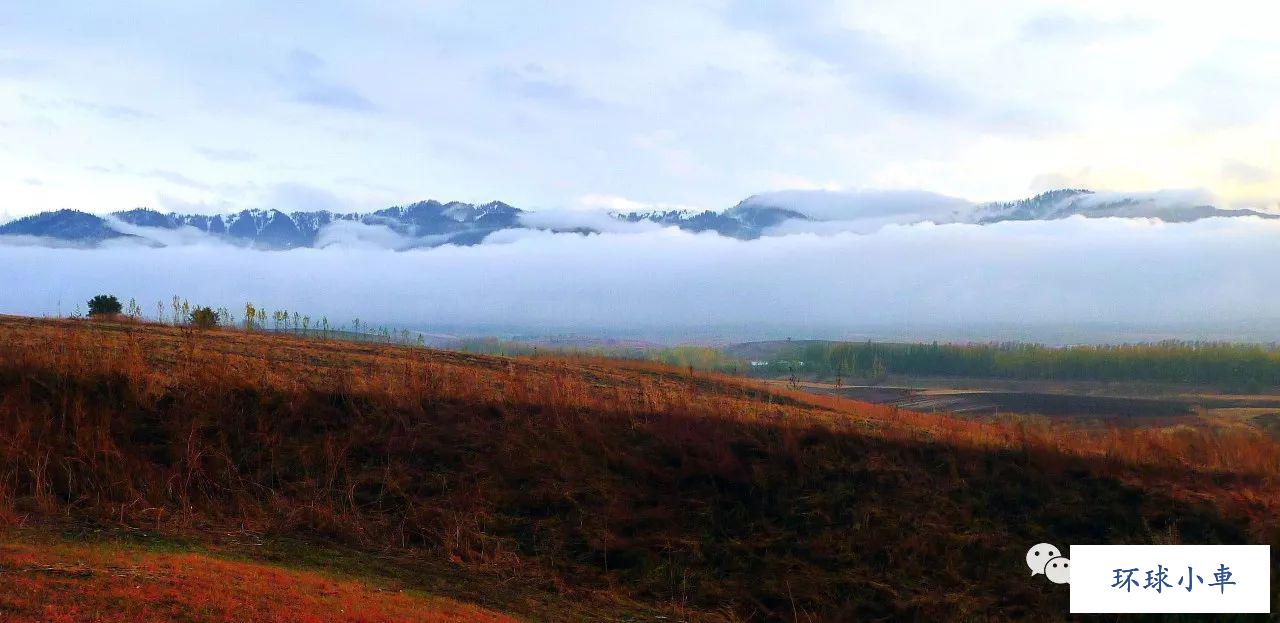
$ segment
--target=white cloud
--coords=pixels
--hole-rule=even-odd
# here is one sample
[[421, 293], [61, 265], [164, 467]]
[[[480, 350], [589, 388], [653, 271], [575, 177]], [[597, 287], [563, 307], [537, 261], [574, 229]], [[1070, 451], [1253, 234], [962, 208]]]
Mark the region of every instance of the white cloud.
[[149, 227], [141, 227], [127, 223], [112, 215], [103, 215], [102, 217], [106, 225], [112, 229], [131, 236], [130, 238], [121, 238], [106, 240], [102, 244], [110, 246], [142, 246], [146, 247], [208, 245], [217, 247], [230, 246], [218, 239], [193, 227], [185, 226], [172, 229]]
[[89, 245], [74, 241], [60, 240], [34, 236], [22, 235], [0, 235], [0, 248], [7, 247], [43, 247], [53, 249], [73, 249], [84, 248]]
[[650, 205], [620, 196], [596, 194], [589, 194], [578, 198], [577, 209], [583, 211], [619, 212], [619, 213], [648, 210]]
[[[538, 210], [523, 213], [519, 218], [522, 224], [530, 228], [556, 230], [571, 230], [585, 228], [598, 232], [619, 233], [636, 233], [656, 230], [662, 228], [658, 224], [646, 221], [634, 223], [623, 221], [605, 212], [589, 212], [574, 210]], [[617, 212], [629, 212], [633, 210], [644, 211], [648, 209], [640, 204], [634, 204], [640, 207], [631, 207]]]
[[676, 203], [639, 201], [620, 196], [600, 194], [589, 194], [579, 197], [576, 208], [570, 208], [574, 211], [592, 211], [606, 213], [617, 213], [671, 211], [701, 212], [706, 209], [690, 205]]
[[385, 225], [369, 224], [356, 221], [341, 220], [330, 223], [320, 228], [316, 237], [315, 247], [322, 249], [341, 248], [396, 250], [408, 248], [414, 245], [415, 241], [400, 234]]
[[1097, 192], [1081, 197], [1079, 203], [1088, 206], [1096, 206], [1121, 200], [1129, 200], [1161, 207], [1171, 208], [1210, 205], [1219, 204], [1219, 199], [1210, 192], [1203, 189], [1164, 189], [1159, 191], [1141, 192], [1127, 192], [1107, 191]]
[[842, 220], [846, 221], [891, 219], [895, 222], [910, 222], [930, 220], [937, 222], [952, 222], [964, 217], [973, 206], [972, 201], [925, 191], [905, 190], [861, 190], [839, 191], [805, 190], [785, 190], [755, 194], [745, 202], [750, 205], [775, 206], [793, 209], [818, 220]]

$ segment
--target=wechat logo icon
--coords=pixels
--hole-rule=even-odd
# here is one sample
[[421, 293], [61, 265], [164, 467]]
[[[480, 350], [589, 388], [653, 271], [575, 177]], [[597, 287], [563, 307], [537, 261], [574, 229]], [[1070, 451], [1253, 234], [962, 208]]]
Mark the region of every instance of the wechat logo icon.
[[1026, 554], [1026, 564], [1030, 568], [1032, 576], [1038, 575], [1044, 575], [1052, 582], [1059, 584], [1068, 584], [1070, 580], [1070, 559], [1062, 555], [1060, 550], [1054, 545], [1047, 543], [1040, 543], [1031, 547]]

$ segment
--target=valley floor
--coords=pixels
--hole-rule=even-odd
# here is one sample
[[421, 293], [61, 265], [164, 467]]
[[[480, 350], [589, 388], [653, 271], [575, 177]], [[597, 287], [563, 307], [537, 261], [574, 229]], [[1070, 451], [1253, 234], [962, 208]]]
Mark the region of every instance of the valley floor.
[[[996, 419], [1002, 415], [1027, 415], [1069, 419], [1081, 425], [1154, 427], [1176, 425], [1202, 426], [1212, 422], [1238, 422], [1280, 436], [1280, 393], [1231, 394], [1200, 387], [1158, 384], [1075, 381], [1059, 381], [893, 376], [883, 383], [872, 385], [849, 383], [837, 385], [831, 381], [800, 380], [794, 384], [797, 389], [814, 394], [836, 396], [917, 411]], [[791, 385], [789, 379], [772, 379], [765, 382], [777, 388]]]

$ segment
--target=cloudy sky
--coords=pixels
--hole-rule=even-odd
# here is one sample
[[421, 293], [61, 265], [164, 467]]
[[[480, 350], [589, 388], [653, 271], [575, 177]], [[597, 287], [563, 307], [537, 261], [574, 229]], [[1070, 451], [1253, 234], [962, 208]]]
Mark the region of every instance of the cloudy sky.
[[0, 218], [66, 207], [103, 212], [138, 206], [187, 211], [224, 211], [249, 207], [366, 209], [425, 198], [504, 201], [531, 209], [661, 204], [723, 209], [753, 192], [792, 188], [925, 189], [975, 200], [1014, 198], [1064, 185], [1131, 191], [1196, 187], [1235, 205], [1274, 206], [1280, 190], [1280, 42], [1274, 34], [1279, 12], [1264, 2], [810, 2], [506, 2], [398, 1], [349, 3], [145, 2], [92, 3], [49, 1], [0, 4]]

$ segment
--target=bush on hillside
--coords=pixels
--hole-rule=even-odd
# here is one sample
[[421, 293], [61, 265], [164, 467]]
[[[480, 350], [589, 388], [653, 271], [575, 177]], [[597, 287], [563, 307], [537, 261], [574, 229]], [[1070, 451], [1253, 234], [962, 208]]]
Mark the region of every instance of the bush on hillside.
[[193, 309], [190, 313], [190, 324], [198, 328], [205, 329], [217, 326], [219, 319], [219, 314], [210, 307], [205, 306]]
[[88, 314], [91, 316], [112, 315], [121, 314], [123, 306], [115, 295], [100, 294], [95, 296], [88, 301]]

